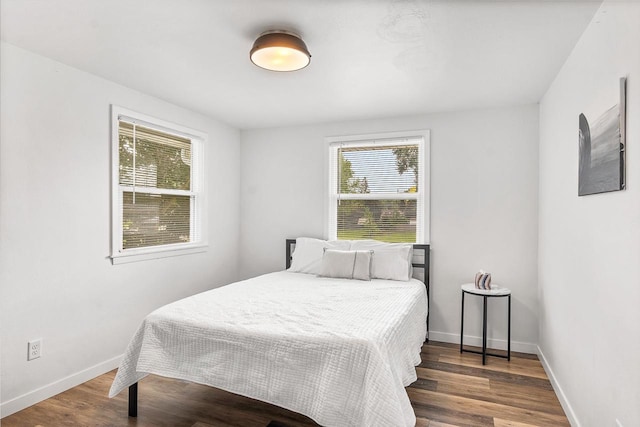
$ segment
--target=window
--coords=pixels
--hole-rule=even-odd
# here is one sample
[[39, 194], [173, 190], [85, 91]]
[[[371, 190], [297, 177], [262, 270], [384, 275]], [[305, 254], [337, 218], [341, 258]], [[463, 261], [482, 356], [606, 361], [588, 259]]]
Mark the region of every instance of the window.
[[202, 146], [205, 136], [199, 132], [113, 106], [112, 111], [112, 136], [112, 181], [112, 259], [114, 263], [125, 262], [181, 254], [203, 250], [202, 230], [201, 157]]
[[404, 242], [423, 243], [429, 240], [429, 218], [428, 159], [429, 131], [327, 138], [329, 145], [329, 182], [328, 233], [330, 239], [374, 239], [389, 242]]

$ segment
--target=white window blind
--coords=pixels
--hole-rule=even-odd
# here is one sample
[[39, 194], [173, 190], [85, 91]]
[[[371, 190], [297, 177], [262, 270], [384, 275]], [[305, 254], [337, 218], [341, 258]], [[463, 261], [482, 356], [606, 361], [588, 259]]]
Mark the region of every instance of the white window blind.
[[114, 217], [113, 257], [178, 249], [201, 243], [198, 213], [201, 203], [198, 191], [199, 172], [199, 139], [181, 131], [173, 131], [164, 124], [157, 124], [118, 113], [116, 117], [117, 151], [114, 155], [117, 188], [114, 194]]
[[425, 214], [426, 186], [425, 135], [373, 139], [334, 140], [330, 144], [329, 238], [342, 239], [374, 239], [389, 242], [424, 242], [427, 228], [427, 219]]

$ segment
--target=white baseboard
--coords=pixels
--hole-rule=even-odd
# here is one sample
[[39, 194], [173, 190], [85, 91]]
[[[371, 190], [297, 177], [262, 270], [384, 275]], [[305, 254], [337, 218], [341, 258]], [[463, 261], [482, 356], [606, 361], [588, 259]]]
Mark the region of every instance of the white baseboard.
[[572, 427], [582, 427], [576, 416], [568, 400], [553, 371], [547, 361], [542, 351], [538, 345], [537, 348], [537, 354], [554, 390], [565, 413]]
[[0, 414], [5, 417], [72, 388], [118, 367], [123, 355], [120, 355], [113, 358], [44, 386], [7, 401], [0, 404]]
[[[459, 344], [460, 342], [460, 335], [458, 334], [433, 331], [429, 331], [429, 338], [431, 340]], [[511, 340], [511, 350], [513, 351], [532, 354], [537, 354], [538, 348], [536, 344], [516, 341]], [[487, 347], [494, 349], [507, 350], [507, 340], [499, 339], [487, 339]], [[465, 335], [464, 340], [465, 345], [480, 347], [482, 346], [482, 337]]]

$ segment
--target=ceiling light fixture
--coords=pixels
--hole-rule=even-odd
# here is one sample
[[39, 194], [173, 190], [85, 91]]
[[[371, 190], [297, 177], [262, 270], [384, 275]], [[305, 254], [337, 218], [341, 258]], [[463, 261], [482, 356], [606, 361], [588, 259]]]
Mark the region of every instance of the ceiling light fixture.
[[270, 31], [262, 34], [257, 38], [250, 52], [250, 59], [256, 65], [262, 68], [273, 71], [293, 71], [301, 69], [307, 66], [310, 62], [311, 56], [304, 41], [297, 35], [286, 31]]

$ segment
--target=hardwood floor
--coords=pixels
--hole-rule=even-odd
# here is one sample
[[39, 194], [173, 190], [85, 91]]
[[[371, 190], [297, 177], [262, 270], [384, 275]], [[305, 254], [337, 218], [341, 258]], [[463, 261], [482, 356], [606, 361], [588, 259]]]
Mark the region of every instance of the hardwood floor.
[[[501, 427], [570, 426], [536, 355], [513, 353], [510, 363], [505, 359], [488, 357], [487, 365], [481, 366], [481, 356], [469, 353], [460, 354], [458, 345], [432, 342], [423, 346], [421, 363], [417, 368], [418, 380], [407, 389], [416, 414], [418, 427], [485, 426]], [[292, 427], [317, 425], [307, 417], [278, 407], [202, 385], [154, 376], [147, 377], [139, 384], [139, 410], [137, 419], [127, 418], [127, 393], [123, 392], [114, 399], [107, 399], [107, 392], [115, 375], [113, 371], [1, 420], [2, 427], [57, 426], [143, 426], [225, 427], [250, 426]]]

